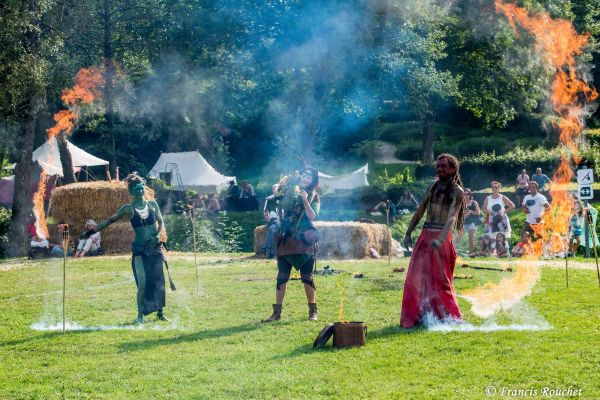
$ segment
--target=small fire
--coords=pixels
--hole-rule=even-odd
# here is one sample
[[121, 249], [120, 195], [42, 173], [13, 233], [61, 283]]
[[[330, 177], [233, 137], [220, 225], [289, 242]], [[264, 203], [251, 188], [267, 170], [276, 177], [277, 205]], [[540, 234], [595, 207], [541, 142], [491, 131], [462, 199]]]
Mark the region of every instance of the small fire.
[[[574, 175], [571, 162], [579, 163], [581, 159], [575, 142], [584, 127], [585, 109], [587, 104], [594, 101], [598, 95], [596, 91], [577, 75], [576, 56], [580, 55], [589, 38], [588, 34], [578, 35], [570, 21], [551, 18], [548, 13], [529, 14], [526, 9], [495, 0], [496, 9], [506, 15], [514, 31], [518, 32], [517, 24], [530, 33], [535, 39], [536, 51], [547, 61], [549, 71], [554, 73], [551, 98], [553, 109], [558, 117], [555, 127], [560, 130], [560, 141], [564, 148], [559, 168], [554, 173], [550, 190], [552, 198], [551, 206], [544, 214], [544, 223], [533, 228], [538, 238], [533, 244], [533, 254], [526, 255], [524, 259], [535, 260], [545, 252], [556, 253], [567, 250], [565, 237], [568, 232], [569, 221], [573, 213], [572, 209], [574, 198], [564, 189]], [[540, 272], [537, 267], [520, 263], [513, 279], [506, 279], [497, 284], [490, 283], [463, 295], [472, 302], [472, 309], [475, 314], [485, 318], [500, 310], [508, 310], [522, 298], [530, 293], [540, 276]]]
[[[75, 84], [73, 88], [63, 90], [61, 97], [62, 101], [70, 109], [57, 112], [54, 116], [55, 125], [47, 130], [47, 138], [51, 139], [62, 133], [69, 135], [74, 127], [79, 114], [79, 106], [82, 104], [89, 104], [99, 96], [100, 92], [100, 88], [103, 83], [102, 71], [96, 67], [83, 68], [78, 71], [75, 78]], [[33, 203], [34, 214], [36, 218], [36, 232], [39, 237], [48, 238], [48, 233], [44, 205], [44, 197], [46, 185], [46, 172], [42, 171], [39, 182], [37, 192], [34, 194]], [[51, 160], [41, 160], [47, 163]]]

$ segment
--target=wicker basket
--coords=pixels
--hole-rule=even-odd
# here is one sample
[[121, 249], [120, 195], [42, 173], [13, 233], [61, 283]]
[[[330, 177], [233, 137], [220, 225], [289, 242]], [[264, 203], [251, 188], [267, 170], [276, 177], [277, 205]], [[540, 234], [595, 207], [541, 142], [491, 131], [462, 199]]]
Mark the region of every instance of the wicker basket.
[[362, 322], [337, 322], [334, 324], [333, 347], [340, 348], [356, 346], [364, 346], [366, 343], [367, 326]]

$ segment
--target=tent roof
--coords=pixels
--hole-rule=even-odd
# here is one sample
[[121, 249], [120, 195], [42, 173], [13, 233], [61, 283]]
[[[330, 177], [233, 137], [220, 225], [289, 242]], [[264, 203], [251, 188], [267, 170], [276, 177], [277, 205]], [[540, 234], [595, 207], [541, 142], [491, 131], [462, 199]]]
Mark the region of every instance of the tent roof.
[[159, 173], [164, 172], [172, 172], [173, 184], [177, 185], [176, 171], [178, 172], [182, 183], [185, 189], [204, 186], [214, 186], [218, 187], [226, 185], [231, 180], [235, 181], [235, 177], [230, 177], [223, 175], [214, 169], [198, 151], [189, 151], [191, 152], [162, 153], [148, 175], [155, 178], [159, 177]]
[[333, 193], [336, 190], [348, 190], [362, 187], [369, 186], [367, 178], [368, 170], [368, 163], [352, 172], [336, 176], [329, 175], [319, 172], [319, 185], [321, 188], [323, 194]]
[[[39, 163], [40, 167], [44, 169], [48, 174], [53, 175], [57, 174], [62, 176], [62, 166], [55, 136], [47, 141], [33, 152], [32, 161]], [[80, 148], [67, 140], [67, 146], [72, 158], [74, 168], [75, 167], [107, 165], [110, 163], [109, 162], [94, 156]]]

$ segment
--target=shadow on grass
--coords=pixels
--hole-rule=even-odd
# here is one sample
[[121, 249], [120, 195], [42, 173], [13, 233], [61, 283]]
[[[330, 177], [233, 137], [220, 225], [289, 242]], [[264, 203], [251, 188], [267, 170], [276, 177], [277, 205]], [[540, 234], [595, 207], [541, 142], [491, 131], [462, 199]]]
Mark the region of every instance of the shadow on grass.
[[[241, 333], [246, 333], [268, 326], [267, 324], [256, 322], [236, 326], [232, 326], [209, 330], [202, 331], [180, 336], [124, 343], [119, 346], [121, 352], [127, 352], [144, 350], [159, 346], [178, 344], [229, 336]], [[289, 322], [282, 323], [278, 321], [277, 325], [270, 325], [273, 326], [289, 325]]]
[[[372, 331], [368, 331], [366, 338], [367, 342], [366, 346], [368, 346], [369, 342], [376, 342], [380, 340], [385, 339], [390, 336], [412, 334], [427, 330], [425, 328], [421, 327], [410, 329], [405, 329], [395, 325], [380, 328]], [[293, 358], [299, 356], [310, 354], [318, 354], [326, 352], [330, 353], [338, 351], [343, 351], [344, 349], [339, 348], [334, 348], [332, 344], [333, 340], [331, 338], [325, 346], [318, 348], [313, 348], [312, 344], [306, 344], [298, 347], [291, 352], [273, 357], [274, 360]]]

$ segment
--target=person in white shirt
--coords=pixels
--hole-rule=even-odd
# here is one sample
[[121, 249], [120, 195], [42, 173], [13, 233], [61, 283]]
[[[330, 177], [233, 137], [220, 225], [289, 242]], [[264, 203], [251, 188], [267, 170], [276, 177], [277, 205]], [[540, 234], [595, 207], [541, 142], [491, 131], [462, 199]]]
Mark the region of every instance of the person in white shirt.
[[[82, 239], [79, 241], [77, 249], [74, 257], [82, 257], [87, 254], [92, 255], [98, 252], [101, 248], [101, 236], [100, 232], [96, 232], [88, 237], [87, 239]], [[86, 221], [86, 231], [88, 231], [96, 228], [97, 224], [94, 220], [91, 219]]]
[[522, 210], [526, 215], [526, 219], [524, 227], [524, 231], [529, 232], [535, 240], [536, 234], [536, 226], [543, 223], [543, 214], [550, 206], [545, 196], [539, 193], [538, 192], [538, 183], [532, 180], [529, 184], [529, 194], [523, 199], [522, 206]]

